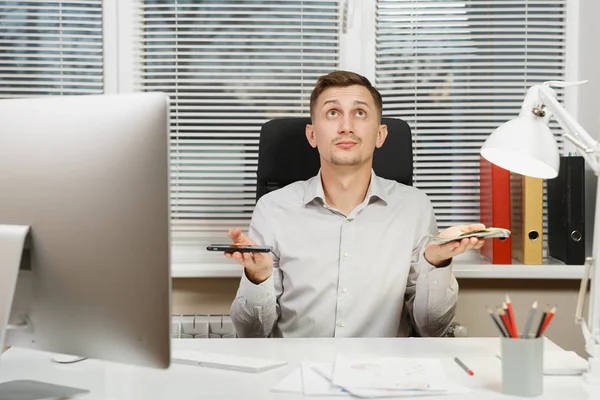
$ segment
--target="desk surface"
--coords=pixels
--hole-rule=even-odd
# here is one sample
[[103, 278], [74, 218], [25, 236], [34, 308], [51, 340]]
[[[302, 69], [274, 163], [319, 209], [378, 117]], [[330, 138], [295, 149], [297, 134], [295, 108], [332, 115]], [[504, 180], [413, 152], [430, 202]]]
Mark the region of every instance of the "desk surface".
[[[51, 354], [28, 350], [13, 348], [4, 353], [0, 360], [0, 382], [18, 379], [32, 379], [57, 384], [80, 387], [91, 390], [92, 394], [77, 399], [143, 400], [230, 399], [300, 399], [302, 395], [284, 394], [271, 392], [270, 388], [300, 365], [302, 360], [319, 361], [333, 361], [338, 352], [351, 356], [358, 355], [389, 356], [417, 356], [442, 358], [450, 379], [475, 390], [471, 393], [452, 396], [427, 397], [453, 400], [464, 399], [515, 399], [516, 397], [501, 395], [501, 363], [495, 356], [499, 346], [499, 340], [495, 338], [380, 338], [358, 339], [193, 339], [174, 340], [173, 349], [189, 349], [286, 360], [290, 363], [282, 368], [255, 374], [175, 364], [167, 370], [154, 370], [92, 360], [86, 360], [77, 364], [63, 365], [51, 363]], [[544, 395], [535, 399], [599, 399], [600, 388], [588, 387], [581, 376], [571, 377], [545, 377]], [[455, 356], [459, 357], [476, 373], [470, 377], [452, 361]], [[546, 350], [560, 350], [553, 342], [546, 340]]]

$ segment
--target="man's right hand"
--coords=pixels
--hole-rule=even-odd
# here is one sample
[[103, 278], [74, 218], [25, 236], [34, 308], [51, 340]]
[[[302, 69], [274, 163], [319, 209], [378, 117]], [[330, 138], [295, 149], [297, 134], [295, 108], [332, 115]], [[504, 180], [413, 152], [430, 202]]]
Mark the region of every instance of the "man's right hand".
[[[265, 281], [272, 275], [273, 263], [271, 255], [268, 253], [258, 253], [238, 252], [228, 253], [224, 253], [227, 258], [232, 258], [238, 261], [245, 269], [246, 276], [253, 284], [259, 284]], [[229, 230], [228, 235], [232, 240], [235, 245], [255, 245], [256, 243], [242, 233], [241, 228], [234, 228]]]

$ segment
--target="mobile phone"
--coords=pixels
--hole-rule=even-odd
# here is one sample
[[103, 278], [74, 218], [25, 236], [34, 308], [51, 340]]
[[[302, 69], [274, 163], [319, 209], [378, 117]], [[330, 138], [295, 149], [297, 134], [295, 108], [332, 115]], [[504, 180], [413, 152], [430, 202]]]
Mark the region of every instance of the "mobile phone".
[[207, 247], [208, 251], [232, 252], [248, 252], [263, 253], [267, 253], [272, 251], [272, 246], [256, 245], [245, 245], [223, 244], [212, 244]]

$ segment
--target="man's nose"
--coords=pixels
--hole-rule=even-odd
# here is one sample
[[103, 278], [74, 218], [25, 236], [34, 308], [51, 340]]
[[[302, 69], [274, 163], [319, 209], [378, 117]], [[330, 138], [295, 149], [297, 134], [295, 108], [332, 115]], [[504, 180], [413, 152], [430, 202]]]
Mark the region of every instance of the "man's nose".
[[338, 131], [339, 134], [346, 134], [351, 133], [353, 132], [352, 121], [349, 115], [344, 115], [340, 120]]

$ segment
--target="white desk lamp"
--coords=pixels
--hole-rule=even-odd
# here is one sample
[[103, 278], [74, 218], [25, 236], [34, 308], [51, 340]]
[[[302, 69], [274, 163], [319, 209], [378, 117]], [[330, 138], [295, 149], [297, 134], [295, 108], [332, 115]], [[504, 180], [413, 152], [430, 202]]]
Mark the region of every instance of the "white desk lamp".
[[[505, 123], [496, 129], [487, 139], [481, 149], [481, 155], [492, 163], [510, 171], [528, 176], [546, 179], [555, 178], [558, 174], [560, 157], [557, 144], [547, 124], [552, 114], [566, 133], [562, 135], [577, 147], [596, 175], [600, 177], [600, 144], [587, 133], [567, 112], [556, 99], [556, 93], [550, 86], [570, 86], [588, 82], [584, 81], [570, 83], [551, 81], [543, 84], [532, 86], [528, 91], [518, 117]], [[597, 279], [593, 276], [600, 271], [600, 180], [599, 178], [596, 201], [592, 258], [586, 258], [576, 313], [576, 322], [581, 325], [588, 355], [588, 372], [586, 376], [588, 383], [600, 384], [600, 274]], [[590, 297], [587, 322], [581, 318], [588, 278], [591, 278]]]

